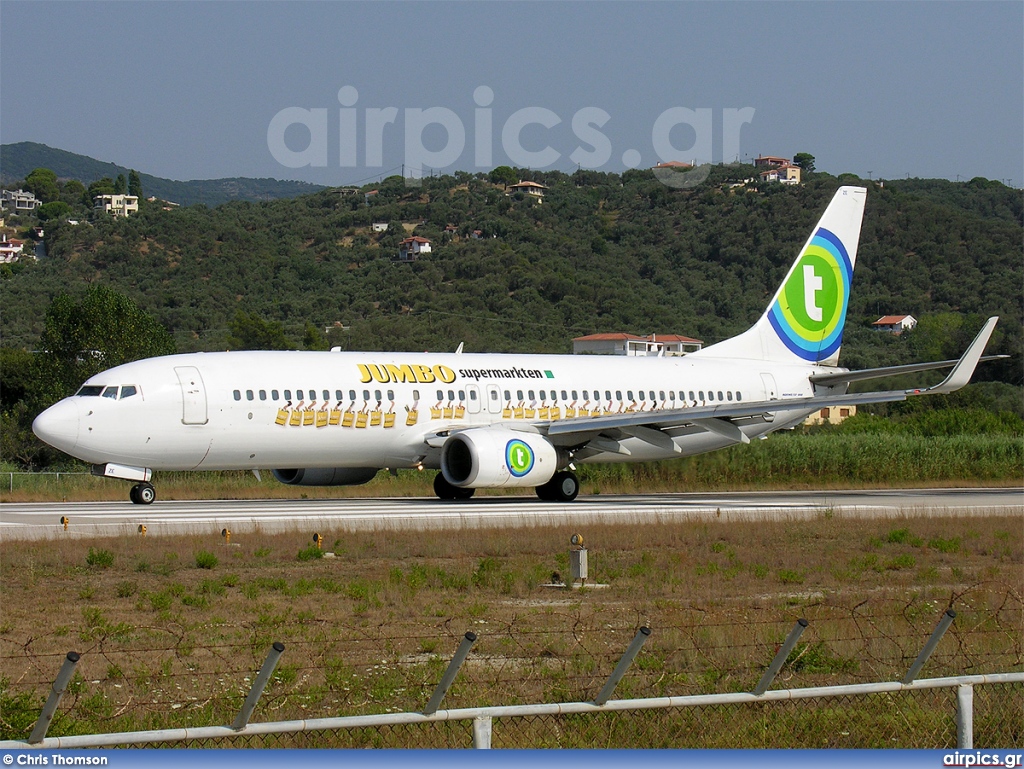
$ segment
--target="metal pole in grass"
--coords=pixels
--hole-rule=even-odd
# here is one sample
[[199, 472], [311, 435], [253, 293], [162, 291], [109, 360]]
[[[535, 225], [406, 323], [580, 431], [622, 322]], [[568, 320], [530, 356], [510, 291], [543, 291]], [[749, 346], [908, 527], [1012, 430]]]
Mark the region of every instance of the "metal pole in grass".
[[762, 696], [769, 687], [792, 651], [804, 630], [808, 627], [809, 623], [805, 618], [800, 618], [794, 626], [786, 640], [775, 656], [773, 660], [752, 693], [756, 696]]
[[914, 662], [902, 680], [902, 684], [908, 684], [912, 682], [952, 623], [956, 615], [955, 611], [951, 609], [947, 609], [940, 620], [937, 626]]
[[650, 627], [642, 626], [637, 633], [611, 675], [594, 701], [595, 705], [602, 706], [609, 700], [617, 684], [625, 674], [651, 633]]
[[956, 713], [957, 735], [957, 748], [973, 748], [973, 684], [960, 684], [957, 688], [957, 706]]
[[493, 718], [489, 716], [477, 716], [473, 722], [473, 749], [491, 749], [492, 725]]
[[73, 674], [80, 657], [78, 653], [72, 651], [67, 654], [64, 662], [52, 687], [51, 692], [40, 716], [28, 740], [29, 744], [35, 744], [43, 741], [60, 701]]
[[281, 642], [274, 642], [272, 648], [259, 673], [240, 711], [232, 725], [232, 729], [238, 731], [246, 727], [253, 711], [267, 684], [285, 648]]
[[429, 716], [435, 713], [462, 666], [477, 638], [473, 632], [467, 630], [441, 681], [437, 686], [422, 713]]

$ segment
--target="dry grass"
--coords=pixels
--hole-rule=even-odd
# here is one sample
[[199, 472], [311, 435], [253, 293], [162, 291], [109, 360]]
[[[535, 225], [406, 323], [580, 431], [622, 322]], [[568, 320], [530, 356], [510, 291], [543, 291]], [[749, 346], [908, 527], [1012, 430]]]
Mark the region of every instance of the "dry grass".
[[615, 696], [654, 696], [751, 689], [797, 617], [811, 621], [798, 654], [775, 687], [901, 678], [946, 607], [953, 604], [959, 617], [921, 676], [1012, 671], [1024, 668], [1024, 531], [1017, 517], [848, 520], [822, 513], [816, 521], [697, 523], [587, 526], [591, 579], [610, 587], [579, 592], [544, 588], [554, 571], [568, 575], [568, 531], [545, 528], [366, 534], [325, 532], [325, 548], [338, 557], [300, 560], [300, 550], [309, 555], [307, 533], [239, 535], [226, 547], [215, 532], [194, 536], [95, 540], [63, 539], [4, 547], [0, 555], [0, 705], [8, 701], [8, 714], [0, 713], [0, 736], [19, 737], [30, 726], [11, 720], [11, 698], [26, 693], [36, 709], [69, 649], [83, 654], [68, 706], [50, 734], [230, 722], [273, 640], [287, 645], [276, 677], [260, 705], [259, 721], [421, 709], [464, 631], [473, 629], [481, 637], [445, 704], [450, 707], [589, 699], [593, 697], [640, 625], [655, 632]]

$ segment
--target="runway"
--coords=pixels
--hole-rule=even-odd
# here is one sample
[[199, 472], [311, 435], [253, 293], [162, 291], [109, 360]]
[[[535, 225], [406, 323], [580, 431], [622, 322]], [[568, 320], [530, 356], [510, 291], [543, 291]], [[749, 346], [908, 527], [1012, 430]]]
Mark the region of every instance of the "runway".
[[[545, 503], [534, 497], [488, 497], [458, 502], [445, 502], [431, 498], [402, 498], [307, 500], [158, 501], [150, 506], [136, 506], [126, 501], [75, 503], [5, 503], [0, 506], [0, 542], [68, 537], [97, 537], [138, 536], [138, 526], [146, 526], [147, 535], [206, 534], [228, 528], [233, 533], [295, 531], [347, 532], [364, 531], [431, 530], [501, 527], [574, 526], [597, 523], [650, 523], [686, 520], [754, 520], [777, 521], [808, 519], [828, 514], [845, 517], [1024, 515], [1024, 489], [968, 489], [695, 493], [622, 496], [585, 496], [571, 503]], [[67, 531], [60, 522], [63, 516], [69, 520]]]

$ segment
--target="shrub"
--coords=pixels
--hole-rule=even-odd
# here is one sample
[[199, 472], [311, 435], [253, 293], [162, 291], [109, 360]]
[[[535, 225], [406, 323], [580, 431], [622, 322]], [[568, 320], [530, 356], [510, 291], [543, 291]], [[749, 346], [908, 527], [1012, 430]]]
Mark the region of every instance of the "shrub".
[[113, 565], [114, 559], [113, 553], [104, 549], [95, 549], [90, 547], [86, 559], [87, 565], [100, 568], [109, 568]]
[[219, 561], [217, 557], [214, 554], [207, 551], [201, 551], [195, 554], [195, 561], [197, 568], [213, 570], [218, 565]]
[[312, 544], [298, 551], [297, 559], [300, 561], [309, 561], [323, 558], [323, 552], [316, 544]]

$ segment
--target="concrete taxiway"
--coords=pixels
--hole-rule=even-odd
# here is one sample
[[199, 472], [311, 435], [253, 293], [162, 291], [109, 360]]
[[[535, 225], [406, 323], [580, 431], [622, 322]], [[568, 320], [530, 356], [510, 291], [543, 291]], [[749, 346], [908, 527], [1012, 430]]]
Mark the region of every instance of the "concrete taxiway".
[[[532, 497], [483, 497], [467, 501], [446, 502], [431, 498], [390, 498], [386, 499], [159, 501], [150, 506], [137, 506], [125, 501], [76, 503], [5, 503], [0, 506], [0, 542], [67, 537], [106, 537], [138, 535], [139, 526], [145, 526], [148, 535], [201, 534], [229, 529], [232, 533], [294, 531], [390, 531], [562, 525], [574, 527], [597, 523], [648, 523], [706, 519], [783, 521], [812, 518], [826, 514], [849, 517], [1016, 515], [1024, 518], [1024, 488], [977, 488], [900, 490], [694, 493], [623, 496], [582, 496], [572, 503], [548, 503]], [[62, 518], [69, 520], [66, 531], [61, 522]]]

